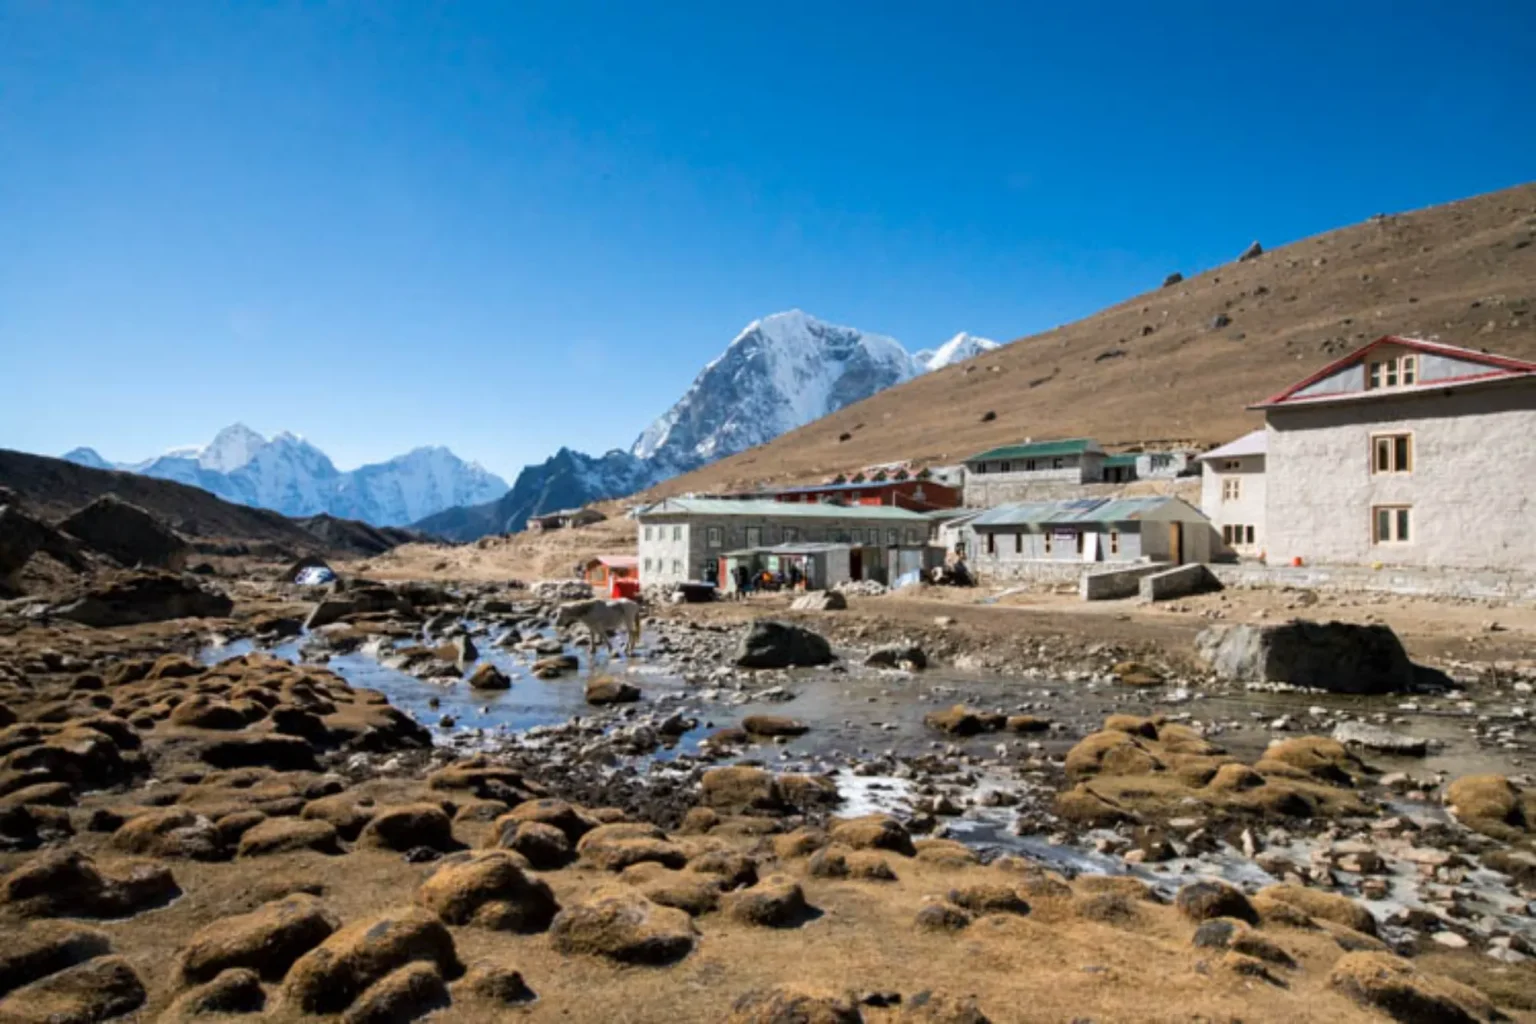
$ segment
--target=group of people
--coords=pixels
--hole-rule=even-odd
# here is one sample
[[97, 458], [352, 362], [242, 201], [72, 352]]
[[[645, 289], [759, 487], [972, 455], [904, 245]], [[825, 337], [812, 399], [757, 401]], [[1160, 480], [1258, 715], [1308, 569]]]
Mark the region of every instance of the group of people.
[[807, 582], [804, 574], [798, 565], [792, 563], [779, 571], [755, 570], [745, 565], [737, 565], [732, 571], [735, 591], [744, 596], [757, 591], [771, 592], [786, 589], [797, 589]]

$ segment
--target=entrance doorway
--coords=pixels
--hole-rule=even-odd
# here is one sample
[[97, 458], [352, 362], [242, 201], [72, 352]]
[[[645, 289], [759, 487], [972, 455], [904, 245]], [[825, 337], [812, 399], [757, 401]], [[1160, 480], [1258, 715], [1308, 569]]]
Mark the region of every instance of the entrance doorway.
[[851, 548], [849, 556], [849, 564], [850, 578], [855, 581], [863, 580], [862, 550], [858, 548]]
[[1182, 550], [1183, 546], [1183, 523], [1179, 522], [1169, 523], [1170, 559], [1174, 564], [1183, 564]]

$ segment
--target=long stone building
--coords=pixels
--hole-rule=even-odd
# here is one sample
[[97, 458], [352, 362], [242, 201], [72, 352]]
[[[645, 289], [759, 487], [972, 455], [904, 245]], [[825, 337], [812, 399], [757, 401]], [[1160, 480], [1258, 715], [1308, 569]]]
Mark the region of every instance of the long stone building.
[[1413, 338], [1385, 336], [1344, 357], [1254, 407], [1265, 414], [1264, 518], [1257, 526], [1269, 564], [1353, 564], [1511, 571], [1529, 574], [1536, 570], [1536, 373], [1535, 363]]
[[930, 523], [924, 514], [889, 506], [784, 503], [779, 501], [694, 498], [670, 498], [638, 510], [640, 575], [642, 585], [666, 584], [705, 579], [728, 552], [790, 544], [823, 543], [847, 544], [854, 548], [913, 548], [927, 546]]

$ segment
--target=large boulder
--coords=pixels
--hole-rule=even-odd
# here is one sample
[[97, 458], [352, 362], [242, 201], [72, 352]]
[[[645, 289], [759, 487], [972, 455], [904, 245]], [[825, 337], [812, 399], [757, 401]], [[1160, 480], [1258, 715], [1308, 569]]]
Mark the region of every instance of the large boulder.
[[1451, 980], [1422, 973], [1410, 962], [1386, 953], [1362, 951], [1348, 953], [1337, 960], [1329, 976], [1329, 986], [1364, 1005], [1381, 1011], [1390, 1019], [1408, 1024], [1472, 1024], [1476, 1021], [1495, 1019], [1487, 1002], [1480, 994]]
[[126, 917], [169, 902], [181, 893], [169, 869], [157, 864], [141, 862], [126, 865], [111, 875], [104, 874], [89, 857], [72, 850], [53, 850], [22, 864], [0, 879], [0, 904], [21, 917], [68, 917], [111, 918]]
[[90, 959], [110, 952], [110, 943], [105, 933], [71, 923], [38, 920], [8, 934], [5, 946], [0, 949], [0, 995]]
[[1382, 624], [1362, 625], [1338, 622], [1320, 623], [1298, 620], [1279, 625], [1220, 625], [1207, 628], [1196, 637], [1196, 652], [1220, 678], [1242, 682], [1276, 682], [1347, 694], [1383, 694], [1409, 689], [1415, 680], [1415, 669], [1392, 629]]
[[494, 930], [527, 933], [543, 932], [560, 908], [548, 884], [528, 874], [519, 863], [518, 855], [500, 850], [490, 850], [447, 860], [421, 887], [415, 901], [452, 925], [474, 925]]
[[116, 956], [103, 956], [91, 959], [48, 976], [13, 992], [0, 1002], [0, 1020], [25, 1024], [90, 1024], [132, 1012], [145, 1002], [147, 993], [137, 974], [124, 958]]
[[53, 609], [55, 617], [98, 628], [112, 627], [185, 618], [222, 618], [230, 615], [234, 602], [222, 592], [201, 585], [195, 579], [165, 572], [146, 572], [123, 575], [93, 586], [79, 596]]
[[58, 524], [60, 529], [125, 566], [180, 570], [185, 565], [190, 549], [184, 540], [152, 514], [113, 495], [106, 494], [80, 509]]
[[300, 892], [266, 904], [252, 912], [215, 921], [195, 933], [181, 955], [178, 971], [183, 984], [196, 984], [210, 981], [231, 968], [249, 968], [270, 981], [280, 980], [296, 960], [329, 937], [339, 927], [336, 917], [315, 897]]
[[740, 667], [775, 669], [802, 666], [817, 666], [829, 663], [835, 659], [828, 641], [818, 634], [805, 628], [778, 621], [764, 619], [753, 622], [739, 642], [735, 662]]
[[432, 964], [443, 977], [456, 977], [462, 971], [451, 934], [435, 914], [420, 908], [407, 908], [368, 918], [337, 932], [296, 961], [284, 982], [284, 999], [300, 1011], [315, 1014], [335, 1013], [347, 1008], [371, 985], [405, 965], [420, 962]]
[[0, 505], [0, 581], [20, 570], [49, 540], [49, 528], [13, 505]]
[[653, 965], [670, 964], [685, 957], [693, 948], [697, 933], [689, 916], [685, 911], [660, 906], [633, 892], [599, 893], [587, 902], [564, 910], [554, 920], [550, 931], [553, 948], [563, 954], [597, 955], [622, 963]]

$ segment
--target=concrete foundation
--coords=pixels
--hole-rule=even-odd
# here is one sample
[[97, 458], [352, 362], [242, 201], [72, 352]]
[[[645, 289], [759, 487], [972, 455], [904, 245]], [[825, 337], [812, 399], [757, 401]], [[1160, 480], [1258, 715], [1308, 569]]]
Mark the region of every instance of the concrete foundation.
[[1235, 565], [1210, 565], [1211, 573], [1226, 586], [1242, 588], [1294, 588], [1347, 593], [1387, 593], [1400, 595], [1536, 603], [1536, 573], [1417, 568], [1394, 566], [1377, 568], [1353, 565], [1268, 566], [1257, 563], [1242, 563]]

